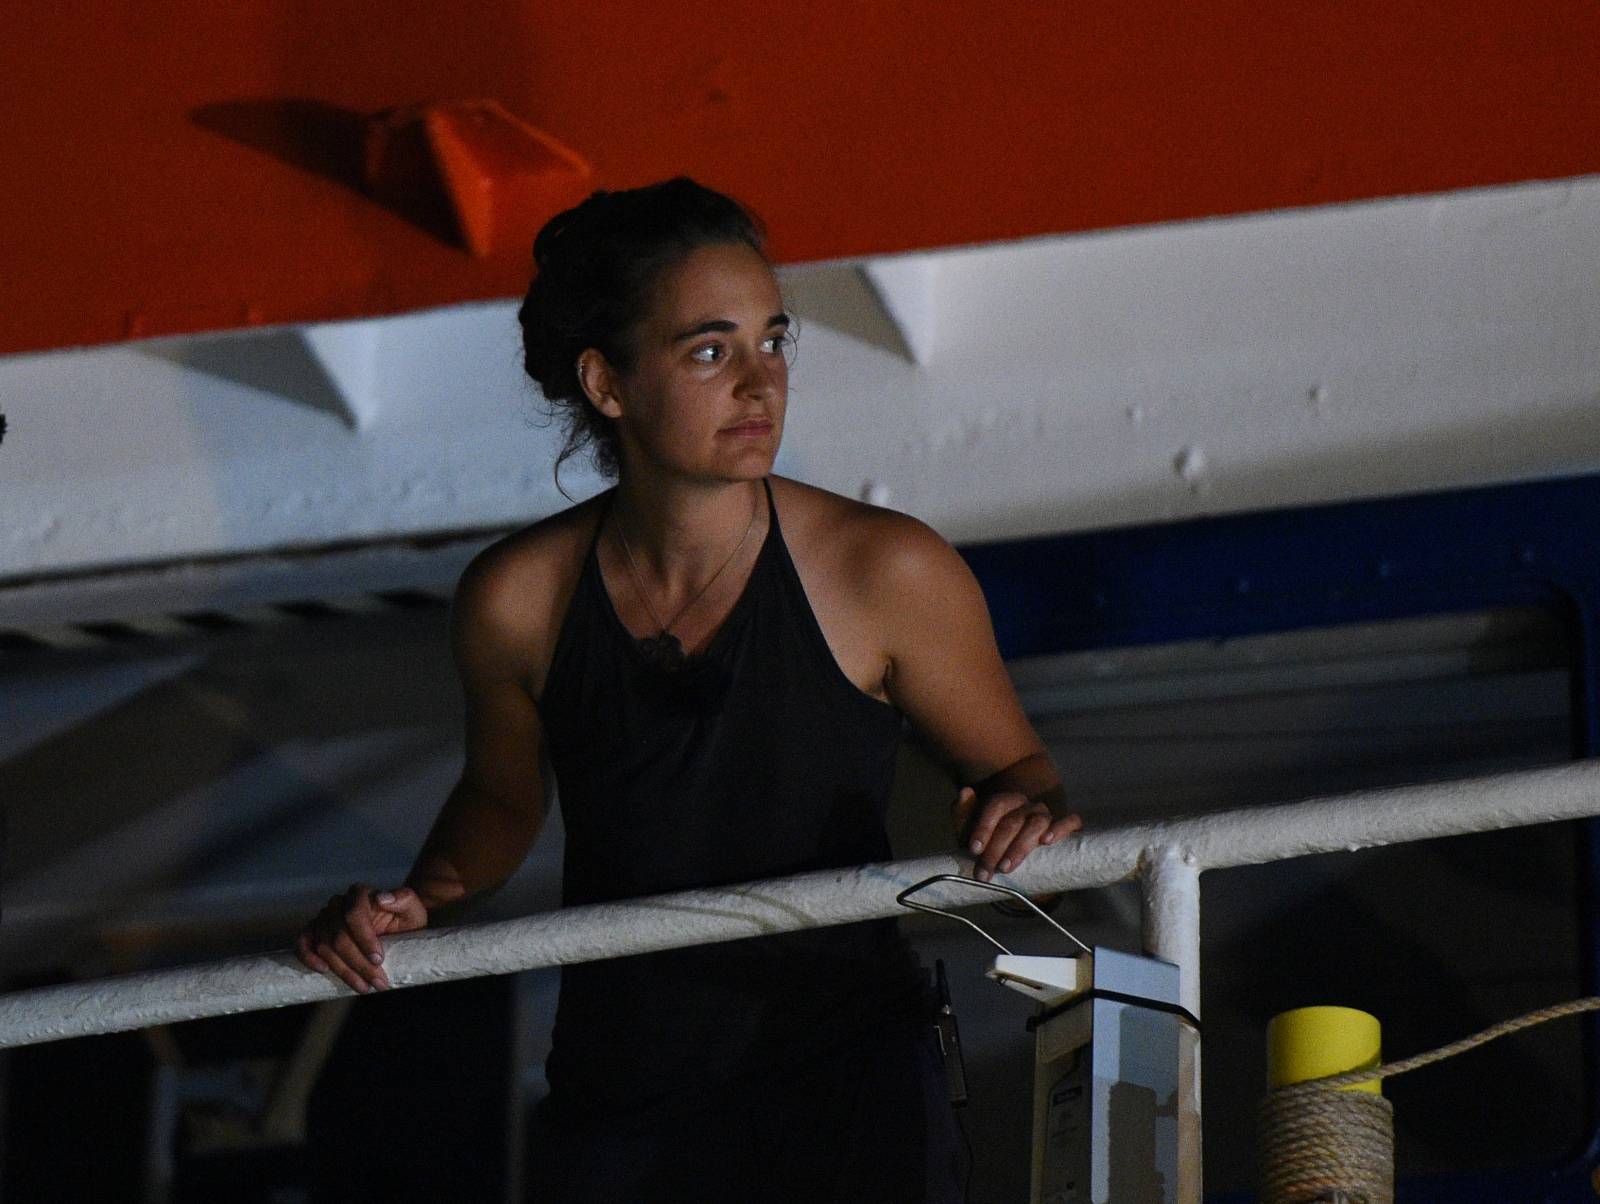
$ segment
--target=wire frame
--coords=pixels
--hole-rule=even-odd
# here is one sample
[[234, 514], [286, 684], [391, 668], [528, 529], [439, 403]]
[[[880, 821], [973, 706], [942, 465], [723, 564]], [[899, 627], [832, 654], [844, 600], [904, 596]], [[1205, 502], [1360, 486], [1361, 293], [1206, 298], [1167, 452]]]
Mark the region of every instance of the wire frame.
[[967, 925], [1004, 954], [1011, 955], [1012, 951], [973, 920], [949, 910], [913, 900], [911, 896], [937, 883], [953, 882], [1007, 895], [1022, 903], [1086, 954], [1092, 954], [1092, 949], [1055, 920], [1025, 895], [1014, 888], [955, 873], [945, 873], [933, 876], [916, 883], [896, 895], [896, 902], [909, 909], [946, 917]]

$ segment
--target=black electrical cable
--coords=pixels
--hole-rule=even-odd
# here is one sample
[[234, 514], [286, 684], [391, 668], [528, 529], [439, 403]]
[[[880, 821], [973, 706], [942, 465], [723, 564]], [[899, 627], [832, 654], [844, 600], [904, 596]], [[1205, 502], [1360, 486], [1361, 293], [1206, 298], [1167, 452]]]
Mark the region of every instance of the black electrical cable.
[[953, 1112], [967, 1155], [967, 1165], [963, 1188], [963, 1199], [966, 1204], [971, 1204], [971, 1188], [975, 1165], [975, 1156], [972, 1144], [960, 1111]]

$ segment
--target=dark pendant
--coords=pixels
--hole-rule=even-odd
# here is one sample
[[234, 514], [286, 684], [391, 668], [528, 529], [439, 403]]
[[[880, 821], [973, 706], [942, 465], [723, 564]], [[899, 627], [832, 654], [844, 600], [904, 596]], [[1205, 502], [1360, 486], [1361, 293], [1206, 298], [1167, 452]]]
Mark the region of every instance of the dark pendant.
[[681, 642], [670, 632], [664, 631], [657, 636], [637, 640], [638, 644], [647, 662], [657, 669], [667, 672], [677, 672], [685, 665], [686, 658]]

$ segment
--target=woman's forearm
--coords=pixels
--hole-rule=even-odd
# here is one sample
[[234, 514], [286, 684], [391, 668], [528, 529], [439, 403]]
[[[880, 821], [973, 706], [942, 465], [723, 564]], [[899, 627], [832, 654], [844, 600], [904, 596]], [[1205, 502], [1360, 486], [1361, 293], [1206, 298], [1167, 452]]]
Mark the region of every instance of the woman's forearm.
[[462, 781], [454, 788], [444, 804], [406, 880], [429, 911], [468, 903], [502, 885], [518, 869], [542, 828], [545, 812], [541, 800], [520, 800], [515, 804], [484, 794]]
[[981, 805], [982, 800], [999, 793], [1014, 792], [1023, 794], [1032, 802], [1045, 803], [1054, 818], [1061, 818], [1069, 813], [1064, 786], [1059, 772], [1049, 754], [1042, 750], [1021, 759], [980, 781], [971, 783]]

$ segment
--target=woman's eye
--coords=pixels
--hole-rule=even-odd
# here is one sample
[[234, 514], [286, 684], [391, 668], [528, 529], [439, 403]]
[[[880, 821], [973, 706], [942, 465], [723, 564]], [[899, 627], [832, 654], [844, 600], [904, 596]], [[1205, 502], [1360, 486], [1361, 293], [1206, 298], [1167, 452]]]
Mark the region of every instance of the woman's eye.
[[694, 349], [691, 353], [691, 357], [695, 362], [708, 365], [720, 362], [723, 357], [723, 348], [716, 344], [710, 344]]
[[791, 338], [788, 332], [783, 332], [766, 337], [762, 344], [762, 351], [768, 354], [784, 354], [791, 343]]

